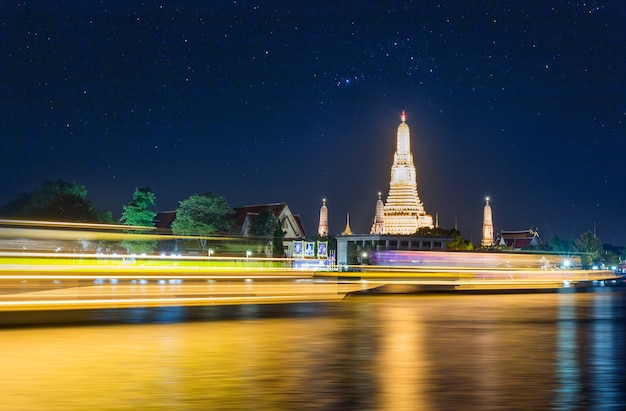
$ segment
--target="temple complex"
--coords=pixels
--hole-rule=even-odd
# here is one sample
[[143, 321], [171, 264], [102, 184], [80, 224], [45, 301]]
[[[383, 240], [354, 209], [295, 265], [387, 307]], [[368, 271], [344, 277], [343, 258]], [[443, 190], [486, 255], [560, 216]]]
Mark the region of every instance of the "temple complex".
[[376, 258], [377, 253], [398, 250], [406, 251], [445, 250], [448, 243], [454, 239], [450, 236], [442, 235], [419, 235], [418, 230], [424, 227], [433, 228], [433, 217], [426, 213], [417, 193], [417, 175], [410, 146], [410, 132], [406, 120], [406, 113], [402, 112], [401, 121], [397, 131], [397, 144], [391, 171], [390, 189], [385, 203], [380, 192], [378, 195], [373, 222], [369, 234], [354, 234], [350, 228], [348, 215], [345, 230], [336, 238], [337, 244], [337, 266], [343, 267], [353, 264], [367, 264]]
[[[383, 208], [383, 219], [382, 224], [384, 234], [405, 235], [415, 234], [419, 228], [425, 227], [432, 228], [433, 224], [432, 216], [427, 214], [419, 198], [417, 188], [417, 175], [410, 146], [410, 132], [409, 127], [406, 123], [406, 114], [403, 110], [401, 117], [401, 122], [397, 130], [397, 145], [391, 170], [391, 176], [389, 192]], [[379, 230], [380, 225], [375, 224], [372, 228], [372, 234], [374, 229]]]

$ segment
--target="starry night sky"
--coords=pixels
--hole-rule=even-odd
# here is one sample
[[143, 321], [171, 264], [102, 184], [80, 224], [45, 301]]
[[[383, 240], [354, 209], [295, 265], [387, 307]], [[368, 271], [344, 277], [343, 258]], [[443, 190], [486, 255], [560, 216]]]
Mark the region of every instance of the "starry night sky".
[[620, 1], [401, 1], [169, 1], [4, 1], [0, 3], [0, 106], [1, 172], [0, 205], [38, 187], [43, 181], [61, 179], [84, 184], [96, 208], [110, 210], [117, 218], [137, 187], [148, 186], [156, 193], [157, 211], [172, 210], [193, 193], [214, 192], [224, 196], [233, 207], [286, 201], [293, 213], [301, 215], [308, 234], [316, 234], [322, 197], [328, 200], [331, 233], [342, 232], [348, 211], [353, 232], [369, 232], [379, 191], [387, 195], [400, 112], [406, 109], [418, 179], [418, 192], [428, 214], [439, 215], [440, 226], [451, 229], [456, 223], [467, 239], [479, 245], [484, 197], [491, 196], [495, 230], [538, 228], [544, 242], [555, 236], [573, 239], [595, 227], [602, 242], [626, 246], [625, 184], [626, 138], [626, 4]]

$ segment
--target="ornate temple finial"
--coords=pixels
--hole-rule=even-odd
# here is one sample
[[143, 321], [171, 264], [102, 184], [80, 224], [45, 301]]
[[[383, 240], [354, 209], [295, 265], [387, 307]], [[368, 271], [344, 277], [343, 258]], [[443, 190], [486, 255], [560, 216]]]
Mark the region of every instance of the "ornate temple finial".
[[378, 191], [378, 199], [376, 203], [375, 215], [371, 229], [369, 234], [385, 234], [384, 223], [384, 204], [382, 200], [382, 193]]
[[404, 122], [406, 121], [406, 114], [405, 110], [403, 110], [401, 116], [401, 121]]
[[352, 231], [350, 227], [349, 218], [349, 213], [347, 213], [346, 226], [344, 230], [341, 234], [344, 235], [353, 235]]

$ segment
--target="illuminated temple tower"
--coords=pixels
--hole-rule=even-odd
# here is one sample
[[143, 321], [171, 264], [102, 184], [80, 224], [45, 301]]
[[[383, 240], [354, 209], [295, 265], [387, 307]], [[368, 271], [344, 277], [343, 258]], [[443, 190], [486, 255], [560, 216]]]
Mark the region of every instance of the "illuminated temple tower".
[[384, 234], [391, 234], [412, 235], [420, 228], [425, 227], [433, 228], [433, 220], [431, 215], [426, 214], [417, 192], [417, 177], [410, 145], [410, 131], [406, 122], [406, 114], [403, 110], [401, 117], [401, 122], [397, 130], [397, 146], [391, 171], [391, 177], [389, 193], [384, 208]]
[[489, 204], [489, 197], [487, 197], [485, 201], [486, 201], [484, 208], [484, 215], [482, 232], [482, 236], [481, 247], [489, 247], [493, 245], [494, 241], [493, 221], [492, 216], [492, 212], [491, 208]]
[[327, 236], [328, 236], [328, 209], [326, 205], [326, 201], [327, 200], [323, 199], [323, 203], [321, 208], [320, 209], [320, 213], [318, 229], [318, 235], [322, 237]]
[[372, 227], [371, 228], [370, 234], [384, 234], [384, 205], [381, 197], [381, 193], [379, 191], [378, 195], [378, 199], [376, 203], [375, 215]]

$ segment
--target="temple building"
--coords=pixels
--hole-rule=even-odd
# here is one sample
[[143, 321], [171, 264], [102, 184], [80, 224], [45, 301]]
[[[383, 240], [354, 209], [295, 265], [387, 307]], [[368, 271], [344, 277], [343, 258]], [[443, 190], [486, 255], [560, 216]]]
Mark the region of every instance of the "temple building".
[[389, 192], [383, 208], [383, 233], [397, 235], [411, 235], [416, 233], [419, 228], [425, 227], [433, 228], [433, 220], [431, 215], [426, 214], [424, 207], [418, 196], [417, 185], [417, 175], [410, 146], [410, 132], [409, 127], [406, 123], [406, 114], [403, 110], [401, 117], [401, 122], [397, 130], [397, 145], [391, 170], [391, 176]]
[[382, 196], [379, 192], [373, 222], [369, 234], [354, 234], [350, 228], [348, 217], [345, 230], [336, 238], [337, 244], [337, 265], [340, 270], [355, 264], [368, 264], [376, 258], [377, 253], [389, 251], [407, 251], [446, 250], [447, 244], [453, 240], [452, 236], [447, 235], [417, 234], [418, 229], [425, 227], [433, 228], [433, 217], [426, 213], [417, 193], [417, 177], [410, 145], [410, 132], [406, 120], [406, 113], [403, 111], [397, 133], [397, 145], [391, 170], [390, 187], [386, 203], [382, 201]]
[[[261, 210], [265, 209], [271, 212], [276, 218], [285, 234], [283, 238], [283, 249], [284, 253], [287, 257], [291, 257], [293, 252], [293, 244], [294, 240], [301, 240], [307, 237], [301, 217], [297, 214], [293, 214], [286, 203], [271, 203], [267, 204], [251, 205], [240, 207], [236, 207], [233, 209], [235, 213], [232, 230], [239, 235], [243, 237], [249, 237], [250, 226], [252, 221], [258, 216]], [[168, 235], [172, 234], [171, 226], [176, 217], [176, 211], [157, 212], [154, 220], [154, 224], [157, 232]], [[159, 251], [168, 253], [174, 251], [178, 252], [178, 245], [179, 239], [171, 241], [159, 241]]]
[[328, 222], [328, 209], [326, 205], [326, 199], [323, 199], [323, 203], [321, 208], [320, 209], [320, 214], [318, 228], [318, 234], [321, 238], [322, 237], [328, 236], [329, 231]]
[[486, 201], [484, 208], [484, 213], [482, 233], [481, 247], [485, 248], [493, 246], [494, 242], [494, 232], [492, 215], [492, 211], [489, 202], [489, 197], [487, 197], [485, 201]]
[[512, 250], [519, 250], [528, 249], [541, 246], [542, 244], [538, 231], [530, 229], [528, 230], [502, 230], [495, 240], [495, 245], [501, 247], [505, 247]]
[[249, 237], [249, 232], [251, 223], [259, 214], [264, 209], [268, 210], [276, 217], [284, 232], [283, 243], [283, 251], [285, 256], [290, 257], [293, 255], [293, 246], [294, 240], [301, 240], [307, 237], [300, 215], [292, 213], [290, 209], [286, 203], [270, 203], [266, 204], [251, 205], [240, 207], [235, 207], [235, 220], [233, 226], [233, 230], [242, 237]]

